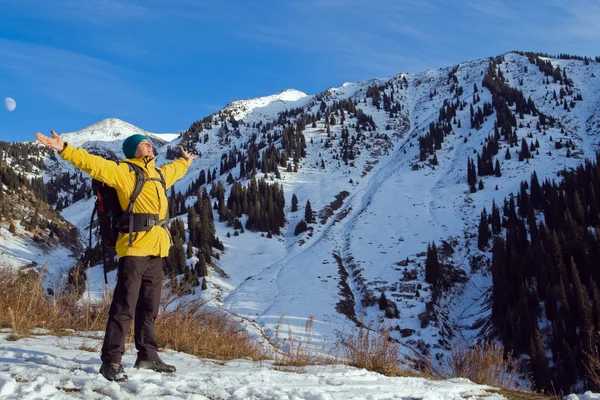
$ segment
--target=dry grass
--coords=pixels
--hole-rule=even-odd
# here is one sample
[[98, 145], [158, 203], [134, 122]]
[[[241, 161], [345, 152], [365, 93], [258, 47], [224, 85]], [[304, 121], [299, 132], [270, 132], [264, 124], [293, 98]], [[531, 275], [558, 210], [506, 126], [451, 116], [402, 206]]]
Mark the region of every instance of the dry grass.
[[403, 369], [398, 366], [399, 360], [399, 356], [397, 344], [391, 338], [391, 328], [384, 329], [380, 331], [376, 331], [371, 328], [371, 325], [367, 326], [361, 324], [356, 333], [338, 337], [342, 352], [347, 364], [358, 368], [362, 368], [389, 376], [415, 376], [413, 372]]
[[600, 351], [598, 347], [600, 344], [600, 332], [597, 332], [597, 336], [595, 341], [592, 341], [592, 349], [589, 353], [585, 351], [585, 361], [584, 363], [586, 371], [586, 375], [589, 381], [589, 387], [595, 391], [600, 390]]
[[29, 270], [25, 272], [15, 270], [11, 268], [0, 268], [0, 309], [8, 311], [0, 314], [0, 327], [12, 328], [12, 333], [21, 337], [29, 336], [32, 328], [41, 328], [49, 330], [56, 334], [60, 335], [64, 329], [71, 329], [79, 331], [101, 330], [105, 327], [109, 304], [108, 298], [101, 302], [93, 303], [89, 301], [82, 304], [75, 293], [67, 291], [56, 293], [52, 297], [47, 295], [42, 284], [45, 267], [40, 272]]
[[510, 352], [505, 359], [503, 346], [489, 343], [482, 344], [478, 344], [470, 348], [464, 343], [454, 348], [450, 357], [450, 376], [466, 378], [478, 384], [483, 384], [508, 389], [516, 389], [516, 384], [520, 365], [517, 360], [512, 360]]
[[275, 330], [275, 340], [276, 346], [274, 357], [274, 365], [285, 371], [296, 372], [303, 372], [305, 367], [311, 365], [324, 365], [338, 363], [340, 360], [324, 349], [318, 351], [314, 348], [319, 345], [314, 344], [312, 339], [313, 337], [312, 329], [315, 318], [311, 315], [307, 318], [304, 328], [304, 332], [298, 336], [293, 335], [292, 328], [288, 325], [287, 337], [283, 339], [280, 335], [281, 329], [285, 315], [281, 315]]
[[19, 273], [9, 268], [3, 268], [0, 272], [0, 309], [5, 310], [5, 312], [0, 313], [0, 326], [4, 328], [11, 328], [14, 335], [28, 335], [31, 328], [45, 324], [45, 320], [40, 321], [40, 316], [47, 315], [51, 308], [43, 296], [43, 290], [40, 284], [40, 279], [35, 274], [29, 273]]
[[505, 389], [501, 389], [497, 390], [491, 390], [488, 392], [500, 394], [509, 400], [562, 400], [561, 396], [548, 395], [526, 391], [521, 391]]
[[246, 332], [245, 328], [239, 323], [220, 311], [212, 310], [197, 301], [184, 302], [178, 301], [179, 293], [170, 292], [164, 289], [163, 304], [162, 309], [156, 320], [156, 329], [158, 342], [161, 347], [168, 348], [200, 357], [221, 360], [228, 360], [238, 358], [249, 358], [255, 360], [261, 360], [269, 358], [262, 346]]
[[[87, 331], [104, 331], [106, 324], [111, 298], [110, 294], [99, 302], [93, 302], [91, 298], [80, 301], [77, 288], [70, 292], [56, 292], [52, 297], [47, 295], [42, 285], [44, 269], [40, 272], [33, 271], [21, 272], [11, 268], [0, 268], [0, 308], [9, 312], [0, 313], [0, 327], [12, 329], [10, 339], [14, 340], [31, 335], [32, 329], [37, 328], [45, 329], [58, 336], [68, 335], [70, 329], [78, 332]], [[237, 358], [266, 359], [266, 355], [260, 344], [250, 337], [240, 324], [221, 313], [207, 309], [198, 303], [179, 303], [175, 305], [178, 294], [165, 291], [167, 295], [161, 311], [156, 321], [159, 346], [199, 356], [223, 360]], [[88, 340], [84, 337], [80, 349], [90, 351], [98, 351], [97, 340]], [[126, 342], [132, 343], [132, 328]]]

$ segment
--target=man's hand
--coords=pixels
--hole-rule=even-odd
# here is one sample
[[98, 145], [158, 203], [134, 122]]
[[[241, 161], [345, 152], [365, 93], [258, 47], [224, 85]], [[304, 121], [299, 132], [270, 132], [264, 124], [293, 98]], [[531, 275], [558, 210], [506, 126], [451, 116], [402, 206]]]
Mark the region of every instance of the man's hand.
[[49, 137], [44, 135], [39, 132], [35, 134], [38, 141], [45, 145], [45, 146], [53, 148], [59, 152], [64, 149], [64, 143], [63, 139], [56, 134], [54, 130], [50, 130], [53, 137]]
[[191, 161], [196, 158], [196, 155], [188, 153], [188, 152], [184, 150], [184, 148], [180, 145], [178, 146], [181, 152], [183, 157], [187, 160], [189, 160]]

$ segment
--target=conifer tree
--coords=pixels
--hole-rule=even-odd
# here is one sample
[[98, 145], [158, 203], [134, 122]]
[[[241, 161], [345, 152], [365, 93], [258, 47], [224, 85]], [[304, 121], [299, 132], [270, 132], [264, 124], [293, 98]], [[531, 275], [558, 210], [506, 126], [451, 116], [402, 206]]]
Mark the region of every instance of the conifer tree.
[[314, 222], [314, 220], [312, 208], [310, 202], [310, 200], [307, 200], [306, 206], [305, 209], [305, 220], [307, 224]]
[[546, 353], [546, 349], [542, 340], [541, 334], [538, 328], [535, 328], [533, 335], [531, 337], [529, 347], [530, 364], [532, 373], [532, 377], [535, 384], [535, 388], [538, 390], [543, 390], [547, 391], [551, 389], [551, 378], [548, 359]]
[[298, 211], [298, 199], [296, 195], [294, 194], [292, 195], [291, 206], [291, 211], [294, 212]]
[[572, 195], [572, 204], [573, 212], [572, 210], [573, 217], [579, 226], [585, 226], [586, 221], [585, 214], [579, 193], [575, 190]]
[[480, 218], [480, 222], [478, 232], [478, 248], [483, 251], [486, 249], [488, 242], [491, 237], [491, 233], [488, 224], [488, 218], [487, 213], [485, 207], [481, 214]]
[[198, 254], [198, 261], [195, 266], [196, 267], [196, 271], [199, 277], [205, 277], [208, 275], [208, 271], [206, 262], [205, 257], [202, 253], [201, 250]]
[[589, 210], [587, 216], [587, 224], [590, 226], [597, 227], [600, 223], [600, 204], [597, 199], [595, 187], [593, 182], [590, 182], [588, 191], [589, 195]]
[[440, 271], [440, 266], [438, 258], [437, 249], [434, 241], [431, 245], [428, 245], [426, 260], [425, 264], [426, 274], [425, 278], [426, 282], [430, 284], [435, 286], [439, 277]]
[[469, 156], [468, 161], [467, 169], [468, 175], [468, 184], [471, 189], [473, 189], [474, 188], [477, 181], [477, 174], [475, 165]]
[[501, 227], [501, 223], [500, 212], [494, 201], [492, 203], [491, 219], [492, 233], [496, 234], [500, 233]]
[[543, 208], [543, 197], [542, 190], [540, 186], [536, 172], [534, 171], [532, 174], [530, 182], [530, 195], [531, 203], [534, 208], [539, 210]]
[[171, 189], [170, 195], [168, 201], [169, 216], [173, 216], [177, 215], [176, 212], [176, 207], [175, 190], [173, 185]]
[[497, 236], [493, 240], [493, 255], [491, 268], [492, 276], [492, 313], [491, 318], [495, 326], [503, 326], [506, 318], [507, 302], [507, 291], [509, 287], [509, 282], [506, 271], [506, 257], [505, 244], [503, 239]]
[[191, 241], [188, 241], [186, 248], [186, 255], [187, 259], [190, 259], [193, 255], [193, 248], [191, 244]]
[[199, 222], [199, 220], [195, 207], [190, 207], [188, 211], [188, 218], [189, 242], [192, 244], [198, 245], [198, 240], [196, 236], [197, 230], [197, 226]]
[[384, 292], [382, 290], [380, 297], [378, 301], [379, 309], [381, 310], [385, 310], [387, 306], [387, 299]]
[[181, 237], [173, 235], [173, 245], [170, 249], [166, 264], [167, 270], [172, 277], [185, 273], [186, 265], [185, 251], [183, 247], [183, 240]]
[[497, 159], [496, 158], [494, 173], [496, 177], [500, 177], [502, 176], [500, 166], [499, 160]]
[[600, 331], [600, 292], [594, 279], [590, 279], [589, 283], [592, 303], [592, 319], [594, 326], [595, 331]]
[[579, 272], [572, 256], [570, 260], [571, 279], [573, 291], [573, 296], [575, 304], [575, 318], [578, 323], [581, 338], [583, 346], [583, 351], [588, 352], [592, 350], [591, 345], [593, 330], [592, 311], [589, 304], [589, 298], [585, 289], [580, 279]]
[[524, 159], [528, 159], [532, 157], [531, 156], [529, 148], [525, 139], [526, 138], [522, 138], [521, 145], [521, 155]]

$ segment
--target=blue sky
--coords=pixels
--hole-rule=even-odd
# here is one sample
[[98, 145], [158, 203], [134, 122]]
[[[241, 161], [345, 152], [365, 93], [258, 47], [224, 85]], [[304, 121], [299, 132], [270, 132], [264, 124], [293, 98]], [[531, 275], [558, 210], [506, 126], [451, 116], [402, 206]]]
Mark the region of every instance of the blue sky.
[[12, 112], [0, 107], [0, 141], [30, 141], [36, 131], [72, 132], [109, 117], [120, 118], [150, 132], [171, 133], [186, 129], [192, 122], [220, 109], [230, 101], [273, 94], [290, 87], [312, 94], [348, 82], [437, 68], [516, 50], [600, 56], [600, 2], [589, 0], [464, 1], [440, 0], [285, 0], [236, 0], [0, 0], [0, 98], [13, 97], [18, 107]]

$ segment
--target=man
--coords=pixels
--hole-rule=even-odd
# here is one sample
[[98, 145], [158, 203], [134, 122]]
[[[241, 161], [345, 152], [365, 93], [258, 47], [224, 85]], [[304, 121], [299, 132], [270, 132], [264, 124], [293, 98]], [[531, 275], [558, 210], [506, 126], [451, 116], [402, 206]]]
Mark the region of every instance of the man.
[[[131, 234], [123, 232], [117, 240], [116, 249], [119, 260], [118, 277], [110, 309], [101, 355], [102, 365], [99, 372], [109, 381], [127, 381], [127, 376], [121, 363], [122, 356], [125, 350], [125, 339], [135, 314], [134, 330], [136, 347], [138, 354], [134, 367], [150, 369], [160, 372], [175, 372], [175, 367], [164, 363], [158, 356], [158, 346], [155, 331], [155, 320], [159, 308], [163, 266], [171, 245], [171, 240], [166, 225], [168, 201], [165, 191], [184, 175], [195, 156], [188, 153], [180, 146], [182, 157], [169, 164], [159, 167], [160, 173], [155, 169], [153, 147], [145, 136], [137, 134], [128, 137], [124, 142], [122, 148], [127, 160], [118, 164], [66, 143], [52, 130], [52, 138], [36, 132], [36, 137], [41, 143], [58, 151], [60, 156], [95, 179], [115, 188], [122, 209], [126, 211], [137, 181], [136, 174], [129, 162], [142, 168], [146, 180], [133, 206], [134, 219], [138, 228]], [[144, 217], [144, 223], [140, 224], [137, 217]]]

